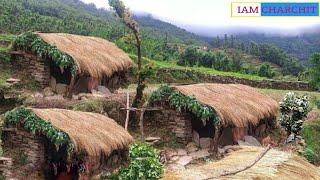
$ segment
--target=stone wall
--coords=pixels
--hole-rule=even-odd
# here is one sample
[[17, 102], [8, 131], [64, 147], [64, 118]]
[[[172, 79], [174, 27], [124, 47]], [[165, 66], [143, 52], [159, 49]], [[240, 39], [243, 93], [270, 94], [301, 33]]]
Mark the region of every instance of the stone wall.
[[159, 69], [157, 73], [157, 77], [159, 77], [159, 81], [166, 83], [180, 83], [173, 77], [177, 74], [185, 74], [185, 76], [182, 83], [207, 83], [238, 84], [242, 84], [258, 88], [264, 88], [275, 89], [290, 90], [313, 91], [314, 89], [307, 82], [295, 81], [289, 81], [267, 80], [252, 80], [241, 78], [229, 76], [211, 75], [201, 73], [189, 70], [169, 69]]
[[26, 131], [20, 129], [16, 131], [4, 131], [3, 135], [4, 137], [4, 148], [8, 154], [4, 154], [9, 157], [12, 156], [18, 156], [14, 157], [13, 168], [16, 168], [11, 170], [11, 172], [16, 172], [13, 174], [17, 175], [19, 171], [22, 174], [28, 172], [29, 174], [33, 174], [37, 176], [43, 176], [43, 167], [45, 167], [45, 155], [44, 138], [32, 134]]
[[42, 58], [40, 58], [31, 54], [13, 54], [13, 64], [15, 68], [16, 66], [16, 71], [20, 74], [26, 75], [29, 78], [33, 79], [38, 82], [42, 87], [43, 88], [49, 86], [50, 78], [50, 70], [49, 61], [47, 61]]
[[192, 132], [191, 117], [189, 114], [185, 113], [181, 113], [169, 108], [161, 111], [156, 111], [149, 114], [146, 114], [144, 118], [148, 121], [155, 120], [158, 127], [164, 127], [168, 128], [171, 132], [173, 132], [176, 137], [178, 142], [181, 143], [186, 144], [191, 141], [192, 141]]

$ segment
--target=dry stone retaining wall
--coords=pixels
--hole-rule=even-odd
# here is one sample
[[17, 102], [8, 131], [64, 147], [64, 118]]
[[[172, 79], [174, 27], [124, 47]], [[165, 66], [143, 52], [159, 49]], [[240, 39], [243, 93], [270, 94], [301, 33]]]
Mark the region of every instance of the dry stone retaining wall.
[[50, 78], [50, 70], [49, 61], [45, 61], [44, 59], [31, 54], [26, 54], [28, 55], [12, 55], [14, 56], [13, 60], [14, 59], [13, 63], [16, 68], [16, 69], [19, 73], [23, 72], [25, 75], [32, 76], [29, 78], [34, 78], [35, 81], [39, 82], [43, 89], [44, 88], [48, 86], [49, 86]]
[[[12, 167], [8, 167], [10, 171], [13, 172], [17, 172], [22, 171], [27, 172], [31, 172], [35, 174], [41, 175], [43, 171], [43, 168], [45, 164], [45, 152], [44, 141], [43, 137], [34, 135], [24, 130], [18, 129], [20, 130], [12, 131], [8, 131], [10, 132], [5, 131], [4, 136], [5, 137], [4, 142], [4, 149], [5, 149], [12, 152], [18, 152], [20, 157], [20, 158], [25, 158], [24, 163], [17, 166], [17, 162], [13, 162], [13, 164], [12, 168], [22, 166], [20, 167], [24, 169], [10, 169]], [[21, 159], [19, 160], [22, 161]]]
[[[152, 113], [152, 119], [156, 120], [159, 127], [164, 127], [168, 128], [171, 132], [173, 132], [176, 137], [178, 142], [181, 143], [185, 144], [185, 145], [192, 140], [192, 133], [191, 116], [186, 113], [181, 113], [171, 109], [165, 109], [160, 112], [156, 112]], [[145, 118], [150, 120], [151, 118], [147, 116]]]
[[253, 80], [235, 77], [230, 76], [210, 75], [197, 72], [189, 70], [169, 69], [159, 69], [157, 73], [157, 77], [161, 77], [165, 74], [165, 81], [163, 77], [164, 84], [165, 83], [177, 83], [175, 79], [170, 79], [168, 75], [169, 74], [179, 74], [184, 73], [189, 76], [186, 80], [186, 82], [189, 82], [188, 79], [195, 83], [208, 83], [237, 84], [242, 84], [247, 85], [252, 87], [261, 88], [275, 89], [290, 90], [313, 91], [315, 90], [306, 82], [296, 81], [289, 81], [267, 80]]

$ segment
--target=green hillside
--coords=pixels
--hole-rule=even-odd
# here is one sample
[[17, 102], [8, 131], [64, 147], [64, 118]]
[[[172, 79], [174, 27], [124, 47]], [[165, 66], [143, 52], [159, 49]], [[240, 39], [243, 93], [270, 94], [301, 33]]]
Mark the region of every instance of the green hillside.
[[[213, 50], [207, 42], [208, 39], [194, 34], [171, 24], [155, 19], [149, 15], [136, 15], [135, 18], [140, 27], [142, 40], [142, 55], [147, 58], [162, 61], [170, 61], [171, 64], [177, 62], [181, 65], [189, 66], [189, 62], [193, 61], [192, 66], [210, 68], [215, 71], [225, 71], [253, 75], [258, 75], [270, 78], [282, 78], [284, 74], [292, 74], [297, 75], [300, 70], [291, 73], [291, 71], [285, 70], [292, 61], [286, 61], [290, 63], [277, 64], [267, 58], [261, 61], [261, 56], [246, 51], [242, 51], [237, 48], [233, 47], [233, 41], [228, 43], [231, 46], [225, 46], [226, 42], [222, 42], [224, 45]], [[78, 0], [30, 0], [26, 1], [18, 0], [0, 0], [0, 33], [7, 34], [19, 34], [27, 31], [60, 32], [101, 37], [114, 42], [121, 48], [130, 54], [135, 54], [136, 50], [133, 38], [131, 33], [113, 13], [104, 9], [98, 9], [92, 4], [86, 4]], [[185, 50], [195, 47], [202, 50], [194, 54], [196, 57], [186, 55]], [[259, 72], [263, 64], [266, 72], [262, 73]], [[292, 69], [298, 69], [294, 65]], [[272, 59], [279, 59], [279, 56]], [[185, 60], [187, 63], [180, 63]], [[212, 65], [217, 63], [221, 65]]]

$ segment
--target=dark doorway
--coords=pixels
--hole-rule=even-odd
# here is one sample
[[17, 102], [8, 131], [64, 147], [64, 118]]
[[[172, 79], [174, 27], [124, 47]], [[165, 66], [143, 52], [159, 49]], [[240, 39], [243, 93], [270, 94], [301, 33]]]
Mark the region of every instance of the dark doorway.
[[196, 116], [192, 115], [193, 116], [191, 122], [193, 130], [194, 130], [199, 134], [199, 138], [212, 138], [214, 135], [214, 125], [213, 121], [208, 120], [205, 124], [201, 121], [203, 120], [198, 119]]
[[53, 61], [50, 61], [50, 72], [51, 76], [55, 78], [56, 79], [56, 83], [65, 84], [69, 85], [71, 81], [72, 76], [71, 72], [71, 68], [70, 67], [62, 69]]

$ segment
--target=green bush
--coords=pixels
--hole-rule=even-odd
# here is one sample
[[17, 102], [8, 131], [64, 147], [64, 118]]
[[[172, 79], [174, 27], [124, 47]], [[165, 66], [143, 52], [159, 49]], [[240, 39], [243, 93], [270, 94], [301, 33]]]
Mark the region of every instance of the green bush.
[[298, 96], [294, 93], [292, 92], [288, 92], [280, 103], [280, 111], [281, 115], [280, 118], [280, 122], [281, 126], [285, 129], [288, 134], [289, 135], [293, 133], [294, 135], [298, 135], [301, 131], [304, 120], [310, 110], [309, 105], [308, 97], [306, 96]]
[[306, 145], [305, 152], [304, 150], [303, 155], [312, 163], [316, 164], [320, 164], [320, 135], [319, 137], [320, 131], [320, 119], [310, 122], [304, 124], [302, 132], [302, 136], [305, 141]]
[[305, 148], [303, 152], [303, 156], [311, 163], [315, 163], [316, 159], [316, 155], [314, 151], [312, 149], [306, 148]]
[[130, 164], [126, 167], [120, 168], [120, 169], [117, 174], [113, 175], [110, 179], [129, 180], [145, 180], [160, 179], [161, 176], [163, 172], [163, 167], [161, 163], [159, 161], [156, 150], [154, 149], [150, 146], [146, 144], [135, 144], [130, 147], [129, 154]]

